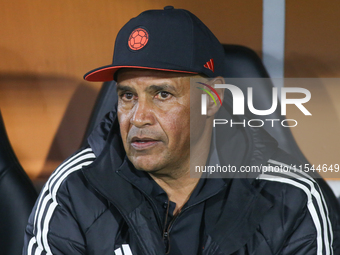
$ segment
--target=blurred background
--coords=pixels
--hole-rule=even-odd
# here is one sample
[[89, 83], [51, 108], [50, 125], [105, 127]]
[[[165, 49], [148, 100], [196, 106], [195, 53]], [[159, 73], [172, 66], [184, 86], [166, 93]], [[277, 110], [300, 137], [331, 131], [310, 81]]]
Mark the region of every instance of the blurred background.
[[[254, 50], [261, 58], [263, 53], [263, 26], [264, 0], [242, 1], [220, 0], [211, 1], [197, 0], [127, 0], [123, 1], [109, 0], [58, 0], [22, 0], [8, 1], [0, 0], [0, 107], [11, 143], [24, 169], [33, 181], [44, 181], [59, 164], [79, 147], [89, 118], [101, 84], [85, 82], [82, 78], [87, 71], [111, 63], [114, 41], [119, 29], [131, 18], [148, 9], [159, 9], [167, 5], [190, 10], [207, 25], [222, 43], [244, 45]], [[318, 1], [286, 0], [285, 5], [283, 35], [283, 62], [284, 78], [340, 78], [340, 18], [340, 6], [337, 0]], [[315, 120], [306, 128], [293, 127], [292, 131], [302, 151], [311, 163], [340, 163], [338, 148], [340, 141], [339, 133], [340, 105], [339, 99], [340, 92], [335, 85], [330, 88], [319, 86], [317, 93], [312, 92], [312, 96], [319, 99], [308, 103]], [[293, 113], [287, 117], [295, 118]]]

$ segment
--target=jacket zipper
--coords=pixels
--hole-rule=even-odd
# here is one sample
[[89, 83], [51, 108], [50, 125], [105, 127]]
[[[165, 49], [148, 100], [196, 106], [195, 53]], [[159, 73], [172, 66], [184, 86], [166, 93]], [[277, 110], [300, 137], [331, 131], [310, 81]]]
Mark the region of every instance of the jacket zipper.
[[[169, 254], [170, 250], [170, 232], [174, 224], [181, 214], [190, 208], [197, 205], [202, 202], [205, 201], [214, 196], [220, 192], [225, 188], [227, 184], [226, 184], [222, 186], [224, 187], [206, 198], [199, 201], [185, 208], [176, 215], [170, 222], [166, 230], [165, 229], [166, 225], [164, 228], [163, 235], [163, 240], [165, 244], [166, 248], [166, 254]], [[166, 217], [165, 226], [166, 224], [169, 206], [169, 198], [168, 200], [168, 207]]]

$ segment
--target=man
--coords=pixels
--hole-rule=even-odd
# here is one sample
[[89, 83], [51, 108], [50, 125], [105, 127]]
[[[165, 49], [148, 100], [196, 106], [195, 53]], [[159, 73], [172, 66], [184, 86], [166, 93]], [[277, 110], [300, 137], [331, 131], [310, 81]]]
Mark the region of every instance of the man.
[[[231, 114], [213, 100], [224, 100], [224, 89], [216, 89], [213, 99], [207, 101], [206, 115], [189, 113], [201, 108], [201, 94], [204, 87], [214, 88], [216, 84], [223, 84], [223, 48], [207, 27], [196, 17], [187, 11], [165, 6], [164, 10], [153, 10], [144, 12], [127, 23], [117, 35], [112, 65], [94, 70], [85, 75], [85, 79], [91, 81], [117, 80], [118, 108], [110, 113], [88, 138], [89, 145], [66, 160], [51, 176], [43, 189], [31, 215], [26, 232], [24, 254], [122, 254], [126, 255], [193, 254], [338, 254], [335, 231], [338, 227], [330, 218], [330, 211], [316, 182], [306, 175], [293, 173], [279, 174], [274, 178], [272, 174], [256, 174], [247, 178], [190, 178], [190, 164], [202, 166], [217, 162], [221, 165], [231, 165], [239, 167], [243, 165], [264, 165], [297, 164], [295, 160], [277, 148], [277, 142], [261, 129], [231, 129], [223, 136], [213, 128], [212, 121], [216, 114]], [[190, 83], [190, 78], [201, 78], [203, 82], [194, 87]]]

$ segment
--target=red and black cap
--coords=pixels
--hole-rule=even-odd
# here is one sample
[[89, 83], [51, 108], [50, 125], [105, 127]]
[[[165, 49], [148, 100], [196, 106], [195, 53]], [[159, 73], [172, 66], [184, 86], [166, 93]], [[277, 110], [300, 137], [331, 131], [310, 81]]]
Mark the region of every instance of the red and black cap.
[[176, 9], [171, 6], [167, 6], [162, 10], [149, 10], [142, 13], [135, 18], [131, 19], [119, 32], [116, 39], [112, 64], [95, 69], [84, 75], [84, 79], [88, 81], [107, 81], [114, 80], [114, 75], [116, 71], [122, 68], [137, 68], [157, 70], [179, 72], [197, 74], [203, 74], [209, 77], [223, 76], [223, 71], [224, 51], [222, 46], [210, 30], [194, 15], [186, 10], [180, 9]]

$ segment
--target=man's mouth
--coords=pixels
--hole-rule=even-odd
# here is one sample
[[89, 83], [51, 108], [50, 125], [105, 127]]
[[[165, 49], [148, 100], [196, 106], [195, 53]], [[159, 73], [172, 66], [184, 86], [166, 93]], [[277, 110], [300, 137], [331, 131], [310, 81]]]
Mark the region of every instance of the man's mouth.
[[146, 138], [133, 137], [131, 140], [131, 144], [134, 149], [139, 150], [143, 150], [148, 149], [156, 145], [161, 141], [150, 138]]

